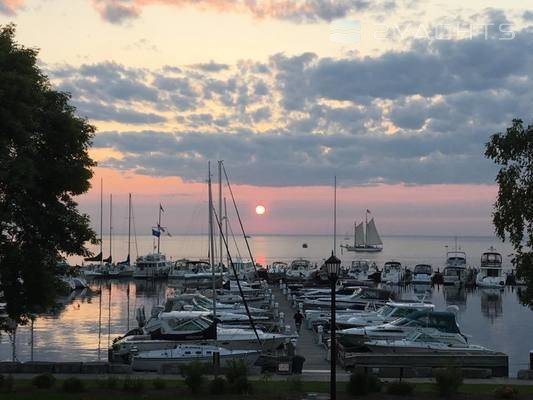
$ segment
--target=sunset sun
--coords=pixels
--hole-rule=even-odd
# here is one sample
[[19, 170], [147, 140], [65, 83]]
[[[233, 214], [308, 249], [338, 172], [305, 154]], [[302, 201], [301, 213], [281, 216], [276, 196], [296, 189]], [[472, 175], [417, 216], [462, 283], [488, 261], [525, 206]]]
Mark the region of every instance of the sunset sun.
[[257, 205], [255, 209], [256, 214], [258, 215], [262, 215], [266, 212], [266, 208], [262, 205]]

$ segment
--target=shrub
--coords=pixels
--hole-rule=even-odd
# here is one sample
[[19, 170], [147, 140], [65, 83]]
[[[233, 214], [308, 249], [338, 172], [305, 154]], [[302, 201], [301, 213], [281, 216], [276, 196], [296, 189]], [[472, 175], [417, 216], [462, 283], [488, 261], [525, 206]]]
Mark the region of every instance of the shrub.
[[222, 395], [226, 393], [227, 389], [227, 382], [225, 378], [223, 377], [216, 377], [210, 382], [209, 389], [210, 394], [215, 395]]
[[252, 393], [253, 389], [248, 379], [248, 368], [243, 360], [230, 360], [227, 368], [225, 373], [229, 388], [233, 393], [240, 394], [248, 394]]
[[182, 367], [182, 374], [185, 378], [185, 383], [189, 388], [193, 394], [199, 393], [204, 385], [205, 379], [204, 372], [205, 374], [205, 366], [198, 362], [194, 362]]
[[168, 383], [164, 380], [160, 378], [155, 378], [152, 383], [155, 390], [162, 390], [166, 388], [167, 384]]
[[2, 376], [2, 383], [1, 387], [4, 392], [8, 393], [13, 392], [14, 388], [14, 380], [12, 375], [8, 375], [7, 377]]
[[462, 384], [463, 380], [461, 372], [459, 369], [451, 368], [439, 371], [435, 373], [437, 390], [440, 396], [444, 397], [449, 398], [456, 394], [457, 394], [459, 388]]
[[395, 381], [397, 382], [392, 382], [388, 384], [387, 383], [386, 390], [387, 394], [393, 395], [404, 396], [408, 396], [413, 394], [415, 388], [413, 384], [407, 382]]
[[299, 376], [297, 377], [293, 377], [288, 379], [287, 382], [288, 380], [290, 390], [294, 392], [301, 392], [303, 387], [300, 377]]
[[144, 381], [141, 379], [133, 379], [129, 377], [126, 377], [123, 382], [123, 386], [122, 389], [127, 392], [139, 393], [140, 392], [144, 391]]
[[84, 391], [85, 389], [85, 383], [80, 379], [76, 377], [72, 377], [65, 379], [62, 384], [62, 388], [64, 392], [71, 393], [79, 393]]
[[376, 393], [381, 391], [382, 383], [375, 375], [369, 374], [362, 372], [353, 372], [347, 385], [347, 392], [354, 396], [362, 396], [366, 395], [370, 393]]
[[518, 395], [518, 391], [514, 388], [510, 386], [502, 386], [502, 387], [495, 389], [494, 394], [496, 398], [507, 399], [513, 399], [517, 397]]
[[52, 374], [48, 373], [44, 373], [36, 376], [32, 379], [32, 385], [40, 389], [48, 389], [53, 387], [55, 383], [55, 378]]
[[108, 378], [104, 380], [102, 386], [108, 389], [115, 389], [118, 387], [118, 383], [119, 383], [117, 378], [112, 376], [109, 376]]

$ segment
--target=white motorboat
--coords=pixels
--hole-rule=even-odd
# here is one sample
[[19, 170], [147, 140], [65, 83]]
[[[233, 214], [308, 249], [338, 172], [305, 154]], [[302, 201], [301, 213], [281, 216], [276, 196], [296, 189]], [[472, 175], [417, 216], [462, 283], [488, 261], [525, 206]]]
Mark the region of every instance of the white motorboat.
[[391, 285], [396, 285], [401, 284], [402, 280], [403, 272], [401, 263], [396, 261], [389, 261], [384, 264], [381, 276], [381, 282]]
[[[390, 290], [367, 287], [359, 287], [357, 288], [353, 288], [353, 293], [346, 295], [341, 295], [336, 298], [336, 307], [338, 310], [345, 309], [359, 310], [367, 308], [370, 305], [382, 305], [389, 300], [393, 294]], [[304, 310], [331, 308], [331, 295], [326, 295], [326, 296], [313, 299], [308, 299], [304, 300], [303, 305]]]
[[[209, 261], [200, 260], [196, 261], [190, 260], [180, 260], [170, 267], [168, 278], [188, 282], [200, 282], [204, 281], [208, 282], [212, 282], [213, 278], [213, 272], [209, 263]], [[220, 273], [215, 272], [215, 279], [220, 277]]]
[[369, 280], [368, 275], [369, 277], [370, 263], [368, 260], [352, 260], [350, 267], [346, 272], [346, 278], [351, 279], [358, 281], [365, 281]]
[[432, 282], [432, 277], [433, 273], [432, 266], [427, 264], [417, 264], [414, 268], [411, 283], [416, 284], [421, 284], [430, 285]]
[[337, 336], [340, 343], [354, 351], [365, 351], [367, 349], [364, 343], [369, 340], [395, 340], [402, 339], [406, 337], [415, 330], [432, 329], [447, 333], [461, 333], [456, 321], [455, 313], [449, 312], [439, 312], [427, 310], [413, 312], [404, 317], [396, 319], [389, 323], [361, 328], [351, 328], [337, 331]]
[[430, 303], [416, 302], [394, 302], [390, 301], [377, 311], [369, 312], [359, 313], [354, 316], [346, 316], [337, 320], [337, 328], [344, 329], [354, 327], [365, 327], [375, 325], [380, 325], [408, 315], [416, 311], [431, 311], [434, 309], [434, 305]]
[[143, 256], [141, 256], [137, 259], [133, 275], [134, 278], [139, 279], [145, 279], [162, 278], [167, 277], [172, 265], [171, 261], [167, 261], [165, 254], [155, 253]]
[[179, 344], [171, 349], [155, 350], [139, 352], [133, 355], [132, 368], [135, 371], [160, 371], [162, 366], [166, 364], [181, 365], [186, 365], [194, 362], [198, 362], [203, 364], [212, 365], [215, 352], [219, 354], [220, 366], [225, 367], [229, 365], [229, 362], [236, 360], [243, 360], [248, 367], [253, 365], [260, 356], [260, 352], [256, 350], [231, 350], [221, 347], [210, 345]]
[[285, 277], [285, 273], [288, 267], [288, 264], [284, 262], [278, 261], [274, 261], [271, 265], [267, 267], [267, 277], [270, 282], [275, 282]]
[[408, 354], [429, 353], [466, 355], [475, 354], [494, 354], [495, 352], [484, 347], [477, 345], [468, 344], [464, 336], [457, 333], [445, 333], [436, 330], [432, 331], [427, 329], [414, 331], [404, 339], [394, 340], [371, 340], [364, 343], [369, 348], [371, 352], [380, 353], [393, 353]]
[[309, 260], [301, 259], [301, 258], [291, 262], [285, 273], [285, 280], [290, 282], [297, 281], [303, 281], [311, 279], [313, 274], [319, 269], [315, 266], [313, 266]]
[[446, 258], [446, 265], [443, 271], [443, 283], [446, 285], [461, 285], [465, 283], [467, 276], [466, 253], [462, 251], [456, 251], [447, 251]]
[[354, 221], [354, 241], [353, 245], [347, 244], [340, 245], [348, 251], [372, 253], [381, 252], [383, 248], [383, 243], [375, 225], [374, 218], [372, 218], [368, 221], [369, 210], [366, 210], [365, 217], [365, 221], [358, 224]]
[[480, 287], [493, 288], [501, 288], [505, 286], [505, 278], [502, 273], [502, 258], [501, 254], [494, 251], [494, 248], [491, 247], [490, 251], [482, 254], [481, 259], [480, 268], [476, 276], [476, 285]]

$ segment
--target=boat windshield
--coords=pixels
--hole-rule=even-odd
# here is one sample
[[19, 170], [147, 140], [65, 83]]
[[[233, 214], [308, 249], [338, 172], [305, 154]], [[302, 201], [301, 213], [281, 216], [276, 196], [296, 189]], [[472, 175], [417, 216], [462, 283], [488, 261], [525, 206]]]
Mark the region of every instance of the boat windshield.
[[377, 311], [377, 315], [384, 317], [387, 317], [391, 315], [395, 311], [396, 307], [388, 305], [385, 305]]
[[415, 274], [428, 274], [428, 275], [432, 273], [432, 267], [429, 265], [420, 264], [415, 266], [414, 271]]

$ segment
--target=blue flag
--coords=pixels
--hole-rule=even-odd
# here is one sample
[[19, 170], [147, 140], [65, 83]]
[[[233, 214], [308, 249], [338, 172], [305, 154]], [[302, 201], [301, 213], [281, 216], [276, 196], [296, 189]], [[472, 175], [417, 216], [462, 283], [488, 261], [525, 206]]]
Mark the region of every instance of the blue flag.
[[159, 230], [153, 229], [152, 230], [152, 235], [156, 237], [160, 237], [160, 233], [161, 234]]

